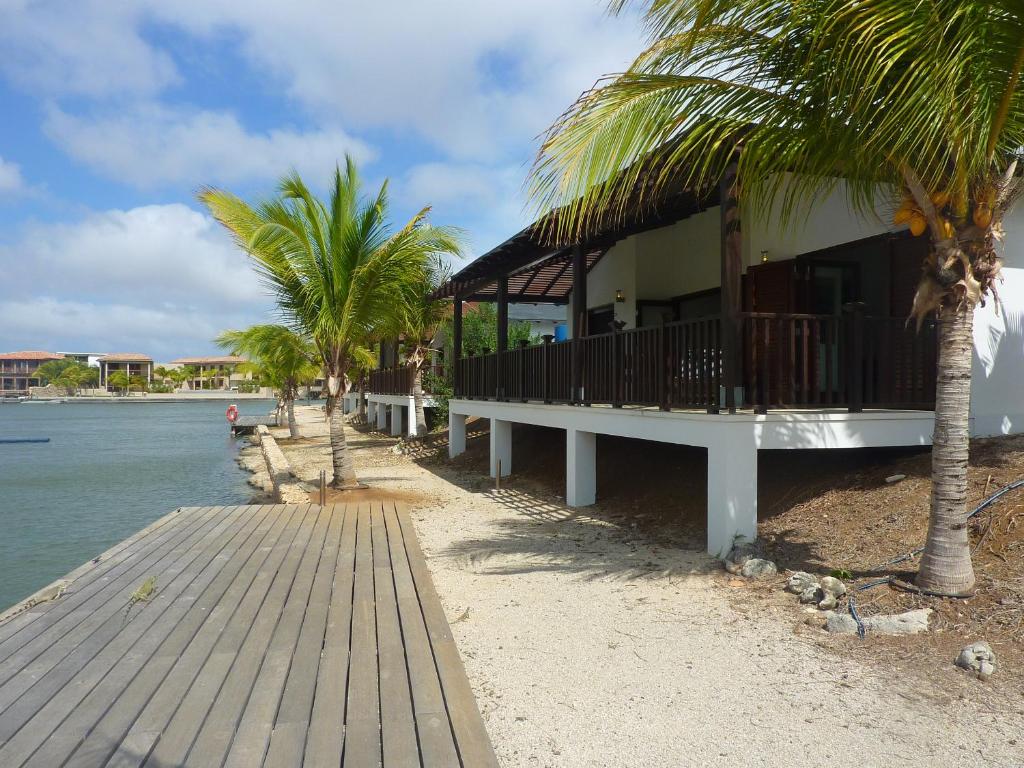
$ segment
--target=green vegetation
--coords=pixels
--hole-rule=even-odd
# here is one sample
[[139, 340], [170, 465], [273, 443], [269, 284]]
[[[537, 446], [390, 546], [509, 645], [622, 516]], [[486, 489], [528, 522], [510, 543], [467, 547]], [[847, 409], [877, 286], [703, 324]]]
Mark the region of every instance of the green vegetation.
[[344, 171], [336, 167], [327, 202], [315, 197], [296, 173], [281, 179], [277, 197], [252, 206], [227, 191], [206, 188], [198, 198], [233, 235], [237, 244], [253, 259], [255, 267], [274, 296], [285, 324], [314, 343], [327, 380], [334, 487], [354, 488], [359, 484], [346, 440], [338, 400], [346, 388], [346, 379], [359, 349], [403, 327], [409, 295], [420, 285], [429, 262], [439, 255], [460, 252], [455, 231], [428, 224], [426, 207], [397, 231], [392, 230], [388, 216], [387, 182], [371, 199], [364, 198], [355, 163], [348, 157]]
[[257, 325], [244, 330], [231, 330], [220, 333], [215, 342], [234, 355], [246, 355], [253, 362], [242, 365], [240, 369], [254, 372], [260, 380], [277, 391], [286, 412], [291, 437], [300, 437], [294, 414], [294, 403], [299, 387], [312, 383], [319, 375], [322, 369], [317, 348], [309, 339], [281, 325]]
[[36, 375], [44, 385], [49, 385], [66, 390], [68, 395], [72, 395], [79, 390], [98, 386], [99, 370], [73, 360], [65, 358], [61, 360], [54, 360], [46, 362], [37, 369]]
[[123, 392], [127, 392], [130, 384], [128, 375], [123, 371], [117, 370], [110, 373], [107, 377], [107, 384], [115, 389]]
[[[812, 213], [809, 202], [836, 190], [843, 178], [851, 203], [862, 212], [896, 202], [895, 223], [909, 223], [912, 233], [928, 236], [930, 247], [912, 310], [919, 323], [928, 313], [937, 316], [940, 347], [936, 399], [930, 525], [916, 583], [925, 592], [947, 595], [969, 593], [975, 584], [966, 516], [973, 308], [995, 290], [1000, 266], [995, 244], [1004, 237], [1003, 220], [1019, 194], [1018, 160], [1024, 141], [1024, 10], [1017, 4], [957, 0], [856, 2], [832, 0], [811, 3], [769, 0], [647, 0], [641, 3], [652, 42], [625, 73], [603, 81], [582, 96], [549, 130], [534, 166], [531, 191], [541, 210], [561, 209], [548, 228], [551, 237], [568, 243], [621, 219], [638, 182], [656, 193], [675, 183], [707, 192], [734, 171], [737, 179], [728, 193], [739, 199], [741, 216], [747, 204], [776, 204], [781, 227]], [[614, 0], [616, 11], [634, 3]]]

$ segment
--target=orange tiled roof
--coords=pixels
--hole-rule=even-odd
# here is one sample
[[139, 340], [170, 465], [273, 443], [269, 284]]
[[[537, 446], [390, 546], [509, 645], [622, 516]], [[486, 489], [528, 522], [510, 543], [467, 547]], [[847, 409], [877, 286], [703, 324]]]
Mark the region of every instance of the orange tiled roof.
[[17, 351], [19, 352], [0, 353], [0, 360], [56, 360], [63, 359], [63, 355], [42, 351]]

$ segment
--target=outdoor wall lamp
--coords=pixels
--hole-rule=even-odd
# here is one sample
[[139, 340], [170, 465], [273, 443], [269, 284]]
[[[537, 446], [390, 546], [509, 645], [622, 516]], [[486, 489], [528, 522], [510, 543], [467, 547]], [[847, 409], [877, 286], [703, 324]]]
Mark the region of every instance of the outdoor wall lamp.
[[615, 296], [615, 300], [617, 303], [621, 303], [625, 301], [625, 297], [622, 289], [616, 289]]
[[767, 263], [769, 260], [769, 254], [768, 250], [761, 250], [760, 253], [762, 263]]

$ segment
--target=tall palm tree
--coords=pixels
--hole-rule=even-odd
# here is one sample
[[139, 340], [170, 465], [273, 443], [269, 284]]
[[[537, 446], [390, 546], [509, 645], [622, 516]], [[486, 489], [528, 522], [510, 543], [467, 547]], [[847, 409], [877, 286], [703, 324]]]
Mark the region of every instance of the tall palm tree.
[[216, 343], [234, 355], [248, 356], [258, 368], [261, 380], [278, 391], [286, 411], [290, 437], [296, 438], [300, 435], [294, 412], [294, 404], [300, 387], [314, 381], [321, 371], [317, 349], [310, 340], [281, 325], [268, 324], [252, 326], [244, 330], [230, 330], [222, 332], [216, 339]]
[[396, 232], [389, 226], [387, 181], [372, 198], [364, 199], [353, 159], [347, 158], [344, 172], [336, 167], [327, 202], [314, 196], [295, 172], [281, 179], [277, 198], [251, 206], [229, 192], [207, 188], [198, 197], [233, 235], [237, 244], [249, 254], [262, 278], [274, 295], [284, 323], [309, 337], [317, 348], [327, 379], [334, 487], [354, 488], [359, 484], [345, 437], [342, 415], [336, 404], [346, 389], [345, 375], [351, 367], [354, 351], [376, 335], [377, 328], [400, 325], [408, 285], [418, 282], [428, 261], [437, 254], [459, 254], [455, 231], [427, 224], [425, 207]]
[[449, 303], [431, 298], [433, 292], [448, 279], [448, 271], [442, 261], [437, 260], [425, 270], [422, 283], [411, 287], [407, 301], [408, 308], [402, 332], [405, 337], [405, 360], [412, 377], [412, 390], [414, 401], [414, 417], [417, 436], [425, 436], [427, 431], [424, 407], [423, 373], [430, 360], [430, 345], [449, 313]]
[[[973, 310], [993, 290], [1000, 263], [997, 254], [1004, 217], [1018, 195], [1017, 160], [1024, 142], [1024, 5], [973, 0], [878, 0], [870, 3], [853, 0], [643, 0], [642, 5], [651, 43], [626, 72], [602, 81], [567, 110], [546, 135], [532, 174], [532, 192], [545, 210], [561, 209], [550, 219], [553, 236], [566, 240], [621, 218], [624, 201], [643, 179], [657, 190], [674, 181], [704, 191], [737, 173], [730, 192], [742, 206], [778, 204], [784, 226], [808, 200], [835, 190], [843, 177], [852, 203], [863, 212], [896, 201], [896, 223], [907, 221], [932, 244], [914, 302], [913, 316], [937, 315], [939, 340], [930, 525], [915, 584], [924, 592], [946, 595], [970, 593], [975, 583], [966, 524], [968, 437]], [[614, 0], [613, 8], [620, 11], [631, 0]]]

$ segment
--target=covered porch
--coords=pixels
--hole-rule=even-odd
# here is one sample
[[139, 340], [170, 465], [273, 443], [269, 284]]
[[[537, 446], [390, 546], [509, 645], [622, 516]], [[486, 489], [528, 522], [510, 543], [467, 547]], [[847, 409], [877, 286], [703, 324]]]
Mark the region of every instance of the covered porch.
[[[921, 241], [850, 212], [838, 195], [815, 203], [804, 234], [774, 233], [772, 212], [752, 212], [742, 228], [732, 180], [727, 177], [717, 189], [701, 193], [677, 188], [643, 196], [609, 229], [572, 244], [551, 245], [542, 221], [534, 224], [465, 267], [435, 294], [454, 303], [452, 379], [456, 398], [450, 404], [451, 456], [463, 451], [466, 417], [490, 418], [491, 476], [511, 473], [511, 423], [556, 427], [566, 431], [566, 501], [573, 507], [595, 503], [595, 435], [604, 434], [701, 447], [708, 450], [708, 550], [723, 555], [737, 537], [756, 537], [758, 449], [858, 448], [931, 444], [936, 362], [934, 326], [915, 327], [906, 323], [921, 264]], [[508, 348], [509, 306], [517, 301], [565, 305], [570, 338]], [[489, 300], [497, 303], [497, 349], [465, 349], [462, 342], [463, 304]]]

